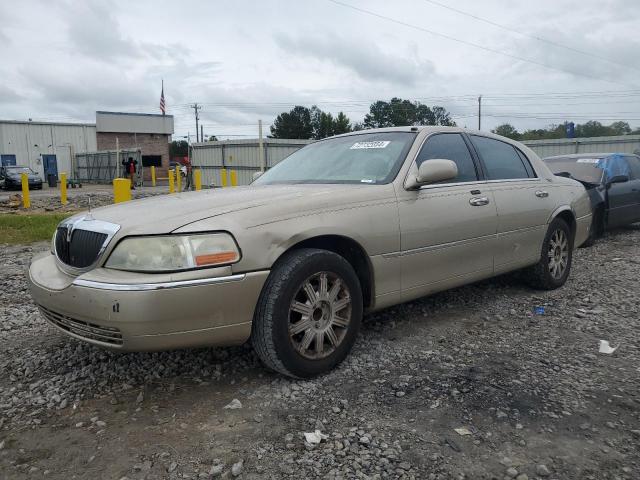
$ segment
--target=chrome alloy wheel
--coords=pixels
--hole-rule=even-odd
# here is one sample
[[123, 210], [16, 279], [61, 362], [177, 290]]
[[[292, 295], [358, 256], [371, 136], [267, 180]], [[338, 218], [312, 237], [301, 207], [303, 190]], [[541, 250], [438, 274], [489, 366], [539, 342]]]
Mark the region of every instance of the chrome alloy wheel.
[[301, 284], [290, 305], [289, 312], [289, 337], [294, 347], [300, 355], [308, 359], [317, 360], [331, 355], [344, 339], [351, 319], [352, 311], [351, 295], [345, 282], [336, 274], [329, 272], [319, 272], [309, 277]]
[[569, 241], [563, 229], [557, 229], [553, 234], [549, 242], [548, 255], [548, 266], [550, 274], [553, 278], [558, 279], [562, 277], [567, 269], [569, 253]]

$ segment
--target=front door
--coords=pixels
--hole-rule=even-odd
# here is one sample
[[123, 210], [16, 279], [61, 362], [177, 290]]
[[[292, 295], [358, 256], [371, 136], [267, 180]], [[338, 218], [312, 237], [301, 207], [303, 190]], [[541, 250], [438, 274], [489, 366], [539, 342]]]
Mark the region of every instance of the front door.
[[398, 192], [401, 239], [401, 262], [403, 299], [407, 300], [482, 278], [493, 275], [493, 254], [497, 223], [496, 208], [492, 193], [487, 186], [463, 136], [458, 133], [440, 133], [429, 136], [416, 158], [416, 168], [423, 162], [432, 159], [452, 159], [458, 167], [458, 177], [449, 181], [423, 186], [417, 190], [402, 190]]
[[58, 176], [57, 159], [55, 154], [43, 154], [42, 156], [45, 178], [46, 179], [50, 175], [54, 175], [57, 180]]

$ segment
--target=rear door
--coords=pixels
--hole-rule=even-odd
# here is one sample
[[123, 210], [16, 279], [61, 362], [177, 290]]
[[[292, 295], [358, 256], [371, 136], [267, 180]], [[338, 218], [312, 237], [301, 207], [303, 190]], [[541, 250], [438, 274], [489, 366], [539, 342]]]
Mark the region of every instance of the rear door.
[[492, 138], [476, 135], [469, 135], [486, 173], [495, 199], [498, 218], [495, 258], [495, 267], [496, 273], [504, 272], [535, 263], [540, 257], [542, 243], [546, 234], [547, 222], [555, 207], [553, 187], [550, 183], [537, 178], [534, 170], [525, 154], [509, 143]]
[[416, 298], [431, 292], [443, 289], [493, 275], [493, 253], [497, 223], [496, 210], [492, 193], [485, 183], [478, 165], [472, 154], [467, 140], [461, 133], [437, 133], [428, 137], [416, 158], [415, 166], [432, 159], [450, 159], [458, 165], [458, 177], [452, 180], [424, 186], [417, 190], [402, 190], [398, 192], [401, 239], [402, 290], [404, 299]]

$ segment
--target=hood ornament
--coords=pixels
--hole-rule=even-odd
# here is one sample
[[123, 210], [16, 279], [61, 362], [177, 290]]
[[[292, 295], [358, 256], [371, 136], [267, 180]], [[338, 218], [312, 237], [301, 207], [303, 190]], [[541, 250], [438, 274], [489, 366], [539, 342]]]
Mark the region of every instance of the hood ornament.
[[84, 218], [84, 220], [93, 220], [92, 213], [91, 215], [92, 201], [92, 195], [90, 194], [87, 195], [88, 199], [88, 210], [87, 214]]

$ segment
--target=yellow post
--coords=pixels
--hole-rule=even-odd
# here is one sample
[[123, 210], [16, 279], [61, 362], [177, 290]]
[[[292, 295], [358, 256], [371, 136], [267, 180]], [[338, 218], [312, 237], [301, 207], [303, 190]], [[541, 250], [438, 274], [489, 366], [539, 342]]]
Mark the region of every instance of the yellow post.
[[227, 170], [223, 168], [223, 169], [220, 170], [221, 184], [222, 187], [227, 187]]
[[121, 178], [117, 178], [113, 180], [114, 203], [118, 203], [127, 201], [131, 200], [131, 183], [130, 179]]
[[22, 195], [23, 199], [23, 207], [26, 208], [30, 208], [30, 200], [29, 191], [28, 176], [26, 173], [22, 173], [21, 176]]
[[172, 169], [169, 169], [168, 171], [169, 191], [170, 194], [175, 192], [174, 183], [174, 173]]
[[231, 170], [230, 173], [230, 180], [231, 186], [235, 187], [238, 185], [237, 180], [237, 171], [235, 170]]
[[176, 182], [176, 188], [178, 192], [181, 192], [181, 175], [180, 166], [178, 165], [177, 164], [175, 168]]
[[151, 171], [151, 178], [152, 186], [155, 187], [156, 185], [156, 173], [155, 166], [152, 166], [150, 167]]
[[193, 176], [195, 188], [196, 191], [200, 191], [202, 186], [201, 169], [198, 168], [193, 170]]
[[67, 174], [65, 173], [61, 173], [60, 176], [60, 186], [61, 204], [66, 206], [67, 202]]

